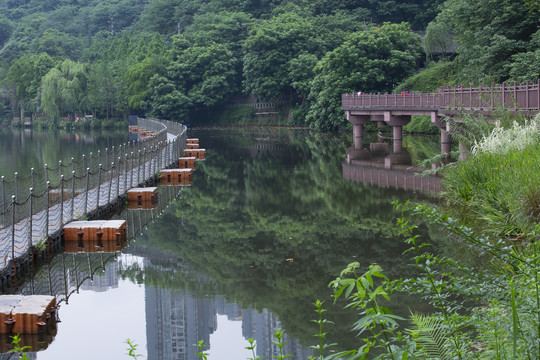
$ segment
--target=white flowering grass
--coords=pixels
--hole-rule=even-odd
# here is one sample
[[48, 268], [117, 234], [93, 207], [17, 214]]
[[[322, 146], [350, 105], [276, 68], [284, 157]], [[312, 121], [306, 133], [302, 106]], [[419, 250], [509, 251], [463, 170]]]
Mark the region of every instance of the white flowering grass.
[[488, 136], [484, 136], [480, 141], [475, 143], [471, 150], [472, 154], [476, 155], [480, 153], [506, 154], [510, 151], [520, 151], [530, 145], [537, 144], [540, 140], [540, 113], [533, 120], [520, 124], [514, 121], [512, 128], [508, 129], [505, 129], [498, 124]]

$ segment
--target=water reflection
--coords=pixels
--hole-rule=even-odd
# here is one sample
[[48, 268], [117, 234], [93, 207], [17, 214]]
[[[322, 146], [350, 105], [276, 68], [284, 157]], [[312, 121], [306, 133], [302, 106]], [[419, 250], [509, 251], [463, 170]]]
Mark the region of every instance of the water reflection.
[[[305, 130], [264, 129], [255, 131], [193, 131], [190, 136], [199, 137], [208, 152], [206, 161], [198, 163], [192, 187], [182, 189], [180, 196], [165, 209], [168, 190], [172, 199], [176, 196], [174, 187], [160, 187], [158, 207], [153, 209], [128, 209], [113, 218], [127, 219], [128, 238], [133, 239], [121, 254], [89, 253], [61, 254], [39, 270], [34, 278], [20, 289], [23, 293], [54, 293], [67, 304], [74, 292], [81, 299], [91, 299], [97, 294], [107, 302], [116, 294], [125, 302], [143, 302], [143, 308], [129, 314], [129, 319], [144, 317], [145, 341], [138, 341], [142, 353], [146, 344], [148, 359], [196, 359], [193, 345], [200, 340], [210, 343], [210, 354], [217, 350], [220, 340], [239, 352], [229, 358], [248, 358], [240, 354], [247, 345], [246, 336], [257, 339], [257, 355], [271, 358], [278, 350], [271, 345], [273, 330], [280, 328], [288, 334], [286, 354], [295, 354], [295, 359], [307, 359], [310, 353], [308, 346], [316, 343], [313, 300], [326, 300], [328, 318], [337, 325], [328, 327], [327, 343], [340, 342], [337, 350], [359, 347], [358, 338], [349, 330], [356, 316], [339, 304], [333, 305], [328, 284], [349, 262], [358, 261], [364, 269], [377, 262], [391, 279], [412, 273], [408, 258], [401, 255], [407, 246], [399, 239], [391, 200], [424, 199], [413, 192], [350, 182], [343, 178], [343, 158], [349, 144], [348, 135], [322, 134]], [[122, 342], [137, 330], [131, 322], [117, 323], [111, 320], [107, 325], [117, 336], [104, 339], [100, 346], [123, 346]], [[416, 299], [398, 297], [391, 310], [406, 317], [417, 304]], [[57, 347], [76, 350], [76, 343], [68, 341], [68, 334], [60, 329], [55, 340]], [[60, 311], [64, 326], [81, 322], [66, 307]], [[78, 338], [97, 336], [84, 326], [74, 326]], [[85, 349], [85, 356], [99, 358], [98, 349]], [[124, 283], [135, 284], [144, 287], [139, 294]], [[59, 353], [47, 348], [39, 357], [53, 356]], [[405, 144], [412, 163], [419, 156]], [[118, 304], [104, 303], [101, 309]], [[220, 332], [229, 328], [237, 331]]]
[[406, 148], [402, 148], [402, 141], [394, 141], [393, 144], [378, 137], [378, 141], [370, 143], [365, 148], [363, 141], [356, 139], [354, 146], [347, 149], [346, 154], [346, 159], [342, 164], [343, 177], [347, 180], [360, 183], [389, 188], [400, 189], [436, 195], [442, 191], [441, 178], [436, 176], [418, 176], [424, 169], [414, 166], [411, 155]]
[[54, 131], [37, 129], [25, 130], [6, 128], [0, 128], [0, 174], [10, 179], [16, 171], [25, 175], [29, 173], [31, 168], [40, 169], [46, 164], [52, 165], [57, 164], [59, 160], [66, 162], [73, 157], [77, 159], [86, 154], [124, 143], [128, 141], [128, 133], [124, 130], [62, 130]]

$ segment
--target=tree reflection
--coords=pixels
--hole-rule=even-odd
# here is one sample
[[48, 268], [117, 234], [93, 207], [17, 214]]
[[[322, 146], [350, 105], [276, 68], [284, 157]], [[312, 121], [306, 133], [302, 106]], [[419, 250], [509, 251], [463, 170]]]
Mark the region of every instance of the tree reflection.
[[[137, 245], [160, 249], [179, 260], [167, 270], [155, 268], [124, 269], [124, 276], [137, 279], [143, 271], [144, 282], [161, 287], [221, 294], [226, 300], [257, 309], [269, 309], [279, 318], [287, 332], [305, 344], [314, 344], [316, 328], [309, 320], [315, 318], [313, 303], [315, 299], [325, 299], [329, 318], [338, 325], [329, 327], [329, 342], [338, 342], [345, 347], [355, 346], [354, 334], [350, 334], [351, 313], [342, 309], [343, 304], [332, 305], [328, 284], [349, 262], [358, 261], [367, 269], [372, 262], [380, 264], [388, 276], [395, 278], [411, 273], [409, 258], [400, 255], [406, 249], [395, 225], [396, 215], [390, 203], [394, 200], [404, 201], [417, 196], [408, 192], [351, 183], [342, 178], [341, 165], [348, 143], [348, 134], [330, 135], [301, 130], [266, 130], [262, 132], [200, 132], [196, 134], [207, 149], [207, 160], [198, 164], [193, 186], [185, 191], [166, 214], [150, 227], [146, 235], [137, 240]], [[397, 312], [408, 314], [407, 297], [400, 301], [406, 306]]]

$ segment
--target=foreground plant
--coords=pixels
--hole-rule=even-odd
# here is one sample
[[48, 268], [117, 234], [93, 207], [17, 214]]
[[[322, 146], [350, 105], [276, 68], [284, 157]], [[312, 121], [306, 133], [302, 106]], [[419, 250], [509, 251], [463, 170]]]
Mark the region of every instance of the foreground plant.
[[27, 351], [31, 349], [31, 347], [29, 346], [21, 346], [21, 342], [22, 340], [20, 336], [20, 334], [17, 334], [12, 337], [12, 342], [13, 348], [8, 352], [11, 353], [16, 354], [20, 360], [30, 360], [30, 358], [26, 352]]

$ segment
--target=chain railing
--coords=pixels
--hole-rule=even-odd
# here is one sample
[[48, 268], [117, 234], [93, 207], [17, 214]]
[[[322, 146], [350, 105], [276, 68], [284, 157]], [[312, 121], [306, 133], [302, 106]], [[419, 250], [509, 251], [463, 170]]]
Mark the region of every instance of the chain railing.
[[129, 188], [138, 186], [154, 176], [161, 168], [165, 168], [176, 162], [182, 154], [186, 141], [186, 127], [180, 124], [164, 120], [148, 119], [137, 119], [138, 126], [154, 133], [152, 137], [131, 142], [86, 155], [82, 155], [78, 160], [73, 158], [67, 163], [59, 162], [53, 166], [45, 164], [43, 169], [31, 169], [27, 175], [14, 174], [11, 178], [0, 177], [0, 271], [8, 267], [10, 262], [29, 253], [33, 246], [37, 245], [62, 229], [63, 225], [114, 202], [119, 196], [125, 194]]

